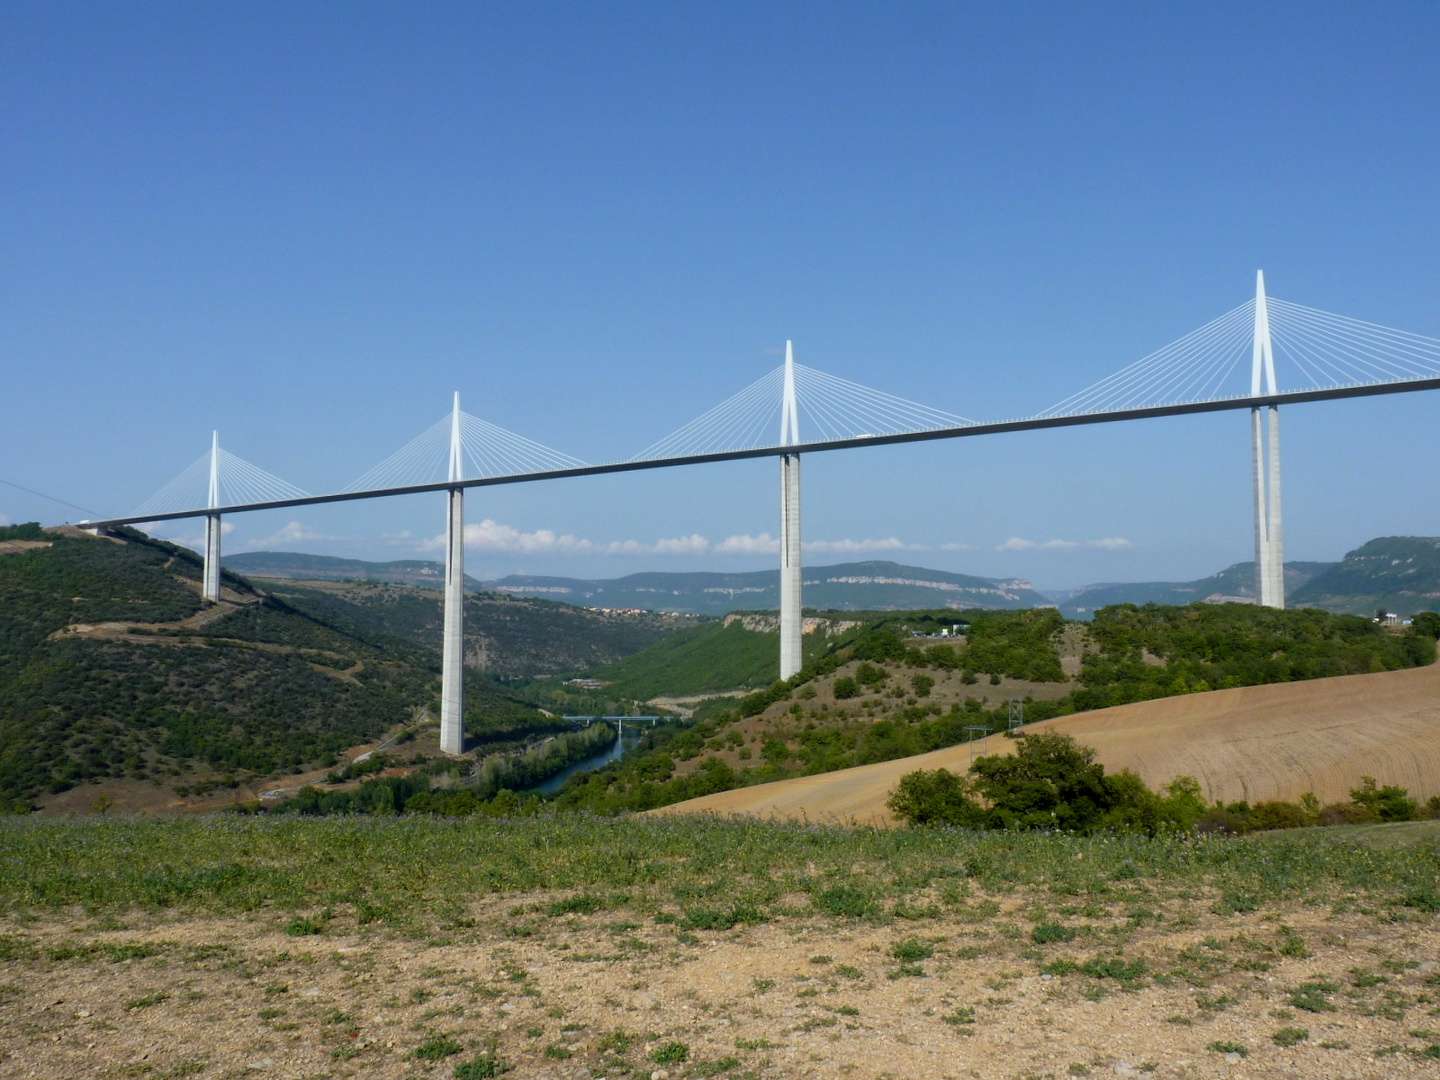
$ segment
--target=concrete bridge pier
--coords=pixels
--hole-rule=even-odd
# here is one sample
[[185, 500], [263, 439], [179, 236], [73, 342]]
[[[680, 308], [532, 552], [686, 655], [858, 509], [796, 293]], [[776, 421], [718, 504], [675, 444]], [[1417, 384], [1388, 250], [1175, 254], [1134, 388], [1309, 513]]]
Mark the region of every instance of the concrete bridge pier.
[[[220, 599], [221, 565], [221, 542], [222, 530], [221, 515], [213, 513], [206, 516], [206, 529], [205, 548], [202, 575], [202, 600], [217, 603]], [[219, 506], [218, 431], [213, 431], [212, 436], [212, 447], [207, 507], [213, 509]]]
[[[447, 491], [447, 519], [443, 624], [441, 712], [440, 744], [442, 752], [459, 755], [464, 752], [465, 735], [464, 728], [464, 489], [455, 486]], [[458, 392], [454, 396], [449, 477], [452, 482], [464, 479], [459, 398]]]
[[[802, 665], [802, 582], [800, 484], [800, 454], [781, 455], [781, 512], [780, 535], [781, 557], [780, 586], [780, 654], [779, 677], [786, 680], [799, 671]], [[787, 446], [799, 444], [798, 415], [794, 378], [792, 342], [787, 341], [782, 408], [781, 445]]]
[[[1260, 605], [1280, 609], [1285, 607], [1283, 532], [1281, 505], [1280, 442], [1278, 405], [1251, 409], [1255, 519], [1256, 599]], [[1257, 397], [1264, 393], [1277, 394], [1272, 346], [1263, 271], [1257, 271], [1257, 281], [1251, 395]]]

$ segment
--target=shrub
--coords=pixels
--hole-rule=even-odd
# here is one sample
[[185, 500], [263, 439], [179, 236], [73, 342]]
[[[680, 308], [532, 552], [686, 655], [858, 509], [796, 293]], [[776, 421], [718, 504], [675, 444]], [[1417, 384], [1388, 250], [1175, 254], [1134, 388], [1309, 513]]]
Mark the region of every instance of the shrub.
[[912, 687], [917, 697], [928, 697], [933, 689], [934, 685], [934, 681], [933, 677], [923, 674], [917, 674], [912, 677], [911, 681]]
[[887, 806], [896, 816], [911, 826], [952, 825], [976, 828], [984, 826], [987, 812], [970, 796], [970, 784], [965, 778], [957, 776], [942, 768], [932, 772], [918, 771], [904, 775], [887, 801]]
[[1417, 802], [1409, 798], [1407, 789], [1392, 785], [1378, 787], [1374, 777], [1362, 776], [1361, 786], [1349, 792], [1353, 802], [1370, 810], [1383, 822], [1411, 820], [1415, 818], [1418, 807]]
[[858, 682], [853, 677], [843, 676], [836, 680], [833, 687], [834, 697], [839, 700], [846, 700], [854, 698], [860, 694], [860, 688]]
[[897, 942], [891, 947], [891, 955], [896, 959], [907, 962], [928, 959], [933, 955], [933, 945], [912, 938]]
[[1307, 1029], [1296, 1027], [1285, 1027], [1272, 1034], [1272, 1041], [1282, 1047], [1291, 1047], [1308, 1039], [1309, 1033]]
[[1221, 1054], [1234, 1054], [1244, 1057], [1248, 1057], [1248, 1049], [1245, 1045], [1229, 1041], [1216, 1041], [1207, 1044], [1207, 1049]]

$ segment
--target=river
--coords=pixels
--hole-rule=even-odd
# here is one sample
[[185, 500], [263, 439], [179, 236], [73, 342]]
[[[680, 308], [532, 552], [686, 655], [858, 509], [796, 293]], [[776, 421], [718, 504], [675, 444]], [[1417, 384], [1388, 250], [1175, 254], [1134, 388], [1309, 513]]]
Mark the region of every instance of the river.
[[568, 766], [544, 780], [522, 790], [545, 794], [551, 794], [563, 787], [570, 777], [581, 771], [592, 771], [620, 758], [628, 750], [634, 748], [640, 737], [640, 732], [629, 729], [625, 729], [617, 734], [617, 738], [613, 744], [602, 752]]

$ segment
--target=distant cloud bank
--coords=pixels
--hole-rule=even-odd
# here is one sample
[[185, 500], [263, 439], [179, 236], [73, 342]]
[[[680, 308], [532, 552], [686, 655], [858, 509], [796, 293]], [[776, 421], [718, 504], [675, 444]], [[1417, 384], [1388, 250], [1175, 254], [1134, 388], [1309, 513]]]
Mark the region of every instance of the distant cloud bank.
[[998, 552], [1017, 552], [1039, 550], [1072, 550], [1082, 548], [1090, 548], [1108, 550], [1120, 550], [1134, 546], [1127, 539], [1120, 537], [1112, 537], [1083, 541], [1075, 541], [1056, 539], [1040, 542], [1018, 537], [1011, 537], [995, 548]]

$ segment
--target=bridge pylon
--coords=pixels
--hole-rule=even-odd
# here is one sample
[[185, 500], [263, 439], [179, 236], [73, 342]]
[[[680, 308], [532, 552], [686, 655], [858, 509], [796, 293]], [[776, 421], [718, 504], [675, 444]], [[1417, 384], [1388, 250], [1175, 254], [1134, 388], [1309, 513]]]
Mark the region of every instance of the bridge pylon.
[[[1251, 411], [1255, 521], [1256, 579], [1256, 600], [1259, 605], [1280, 609], [1285, 607], [1283, 531], [1281, 504], [1280, 438], [1278, 405], [1253, 407]], [[1252, 362], [1251, 397], [1264, 394], [1278, 394], [1263, 271], [1257, 271]]]
[[[802, 665], [802, 592], [800, 478], [800, 454], [790, 453], [780, 457], [781, 501], [780, 544], [781, 550], [780, 586], [780, 652], [779, 675], [782, 680], [797, 674]], [[792, 342], [787, 341], [782, 396], [780, 445], [787, 447], [800, 444]]]
[[[443, 623], [441, 712], [440, 743], [442, 752], [459, 755], [464, 748], [464, 489], [456, 485], [447, 490], [447, 518]], [[451, 431], [448, 479], [453, 483], [464, 479], [460, 405], [458, 390], [454, 396]]]
[[[211, 602], [220, 601], [221, 575], [221, 514], [211, 513], [206, 516], [205, 549], [202, 574], [202, 599]], [[219, 506], [219, 458], [218, 431], [213, 431], [210, 459], [207, 507], [212, 510]]]

